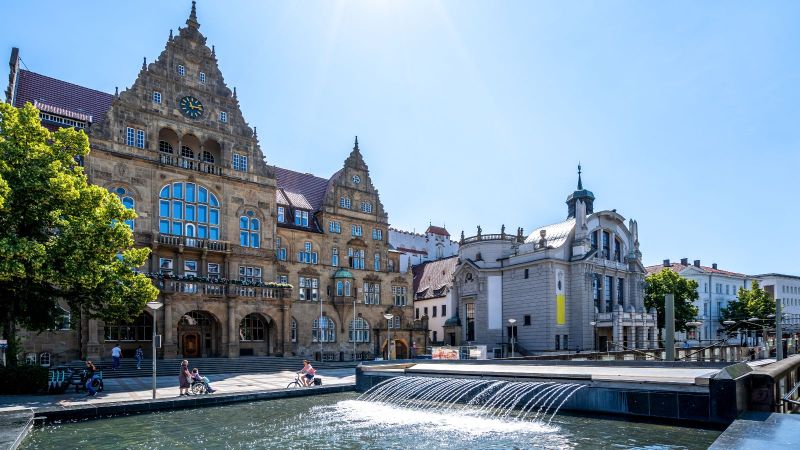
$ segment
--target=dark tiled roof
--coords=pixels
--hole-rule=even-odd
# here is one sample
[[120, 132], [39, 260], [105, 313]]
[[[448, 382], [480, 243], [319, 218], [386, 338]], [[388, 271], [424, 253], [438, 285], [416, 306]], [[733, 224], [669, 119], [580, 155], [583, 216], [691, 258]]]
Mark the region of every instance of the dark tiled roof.
[[415, 298], [419, 300], [440, 297], [446, 295], [447, 291], [451, 286], [453, 275], [457, 265], [458, 257], [453, 255], [453, 257], [445, 258], [416, 265], [412, 267]]
[[712, 268], [714, 267], [702, 266], [698, 267], [690, 264], [688, 265], [684, 265], [680, 263], [671, 263], [669, 267], [665, 267], [663, 264], [659, 265], [648, 266], [645, 268], [648, 276], [649, 275], [660, 272], [665, 268], [672, 271], [679, 273], [685, 269], [693, 267], [707, 273], [739, 277], [747, 277], [747, 275], [739, 273], [717, 269]]
[[404, 253], [421, 254], [426, 255], [427, 251], [423, 250], [419, 250], [411, 248], [403, 247], [397, 247], [397, 250]]
[[92, 123], [98, 123], [103, 121], [113, 99], [113, 95], [63, 81], [25, 70], [20, 70], [14, 106], [21, 107], [27, 102], [33, 103], [38, 101], [47, 105], [51, 108], [58, 108], [67, 110], [74, 113], [92, 116]]
[[330, 180], [306, 173], [301, 173], [275, 166], [275, 175], [278, 188], [284, 189], [288, 193], [297, 193], [304, 197], [310, 205], [313, 211], [319, 211], [321, 207]]
[[430, 225], [426, 231], [426, 234], [430, 233], [443, 236], [450, 236], [450, 233], [443, 227], [434, 226]]

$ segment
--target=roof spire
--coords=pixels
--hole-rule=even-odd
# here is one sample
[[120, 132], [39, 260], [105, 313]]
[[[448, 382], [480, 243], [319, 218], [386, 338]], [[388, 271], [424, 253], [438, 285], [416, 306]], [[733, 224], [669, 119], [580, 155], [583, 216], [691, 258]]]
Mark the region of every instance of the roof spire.
[[354, 150], [358, 150], [359, 149], [357, 136], [355, 136], [354, 149]]
[[173, 31], [174, 30], [170, 29], [169, 36], [169, 41], [172, 41], [173, 39]]
[[580, 162], [579, 161], [578, 168], [578, 173], [579, 177], [578, 180], [578, 184], [577, 188], [578, 190], [582, 190], [583, 189], [582, 185], [581, 174], [582, 173], [581, 166]]
[[142, 70], [146, 70], [147, 66], [146, 68], [147, 63], [146, 61], [146, 57], [143, 57], [143, 59]]
[[237, 98], [237, 93], [236, 88], [234, 85], [233, 92], [233, 98]]
[[212, 48], [211, 51], [212, 49], [211, 55], [215, 57], [215, 45], [212, 44]]
[[186, 22], [187, 25], [191, 28], [197, 29], [200, 25], [198, 21], [197, 22], [196, 7], [196, 2], [192, 0], [192, 5], [190, 15]]

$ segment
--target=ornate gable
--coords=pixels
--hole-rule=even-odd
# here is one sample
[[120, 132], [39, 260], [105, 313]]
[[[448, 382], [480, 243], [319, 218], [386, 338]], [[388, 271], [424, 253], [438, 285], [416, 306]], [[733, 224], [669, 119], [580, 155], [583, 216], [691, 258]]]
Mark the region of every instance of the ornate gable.
[[[374, 220], [388, 224], [388, 216], [380, 200], [378, 191], [372, 183], [367, 165], [364, 161], [359, 149], [358, 140], [356, 135], [353, 149], [344, 163], [343, 168], [336, 173], [330, 180], [325, 195], [324, 205], [328, 211], [335, 211], [340, 214], [351, 215], [362, 213], [367, 214]], [[340, 207], [342, 196], [350, 199], [351, 205], [349, 209]], [[362, 207], [362, 203], [370, 204], [366, 211]]]
[[[129, 127], [146, 131], [145, 150], [159, 153], [161, 142], [169, 143], [175, 156], [180, 156], [185, 145], [193, 151], [195, 159], [202, 160], [202, 151], [208, 151], [215, 159], [215, 164], [231, 167], [232, 152], [247, 156], [247, 171], [267, 176], [270, 172], [266, 165], [254, 131], [245, 121], [240, 108], [235, 88], [231, 90], [226, 84], [218, 65], [215, 49], [206, 45], [206, 37], [200, 32], [196, 14], [195, 2], [192, 2], [192, 9], [185, 27], [179, 28], [177, 37], [171, 31], [165, 48], [154, 62], [147, 64], [146, 58], [132, 87], [116, 94], [104, 125], [97, 132], [98, 136], [126, 144], [125, 131]], [[213, 142], [206, 147], [206, 141]]]

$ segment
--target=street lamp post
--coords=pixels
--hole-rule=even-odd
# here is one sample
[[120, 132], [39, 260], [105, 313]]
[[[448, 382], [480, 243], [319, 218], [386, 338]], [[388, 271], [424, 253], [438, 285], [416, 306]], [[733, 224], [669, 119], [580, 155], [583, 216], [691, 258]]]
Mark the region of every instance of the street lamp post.
[[510, 333], [511, 353], [511, 357], [514, 357], [515, 349], [515, 343], [514, 330], [515, 332], [514, 324], [516, 323], [516, 319], [510, 318], [508, 322], [510, 326]]
[[387, 321], [387, 360], [391, 360], [391, 321], [395, 315], [388, 313], [383, 315], [385, 316], [384, 317]]
[[593, 348], [596, 353], [598, 351], [597, 340], [597, 332], [596, 334], [597, 323], [596, 321], [592, 321], [588, 324], [593, 327]]
[[157, 384], [156, 377], [157, 373], [156, 356], [156, 352], [157, 344], [156, 311], [162, 307], [163, 303], [157, 301], [147, 302], [147, 307], [152, 310], [153, 318], [152, 347], [152, 397], [155, 401], [156, 397], [156, 390]]

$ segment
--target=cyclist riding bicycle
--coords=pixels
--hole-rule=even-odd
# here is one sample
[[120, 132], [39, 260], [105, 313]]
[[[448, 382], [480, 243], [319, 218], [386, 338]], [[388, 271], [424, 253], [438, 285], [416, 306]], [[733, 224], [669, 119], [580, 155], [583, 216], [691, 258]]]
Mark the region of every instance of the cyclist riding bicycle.
[[310, 364], [308, 360], [304, 360], [304, 367], [297, 374], [304, 374], [304, 377], [301, 378], [301, 382], [302, 382], [304, 386], [308, 387], [312, 385], [316, 371]]

